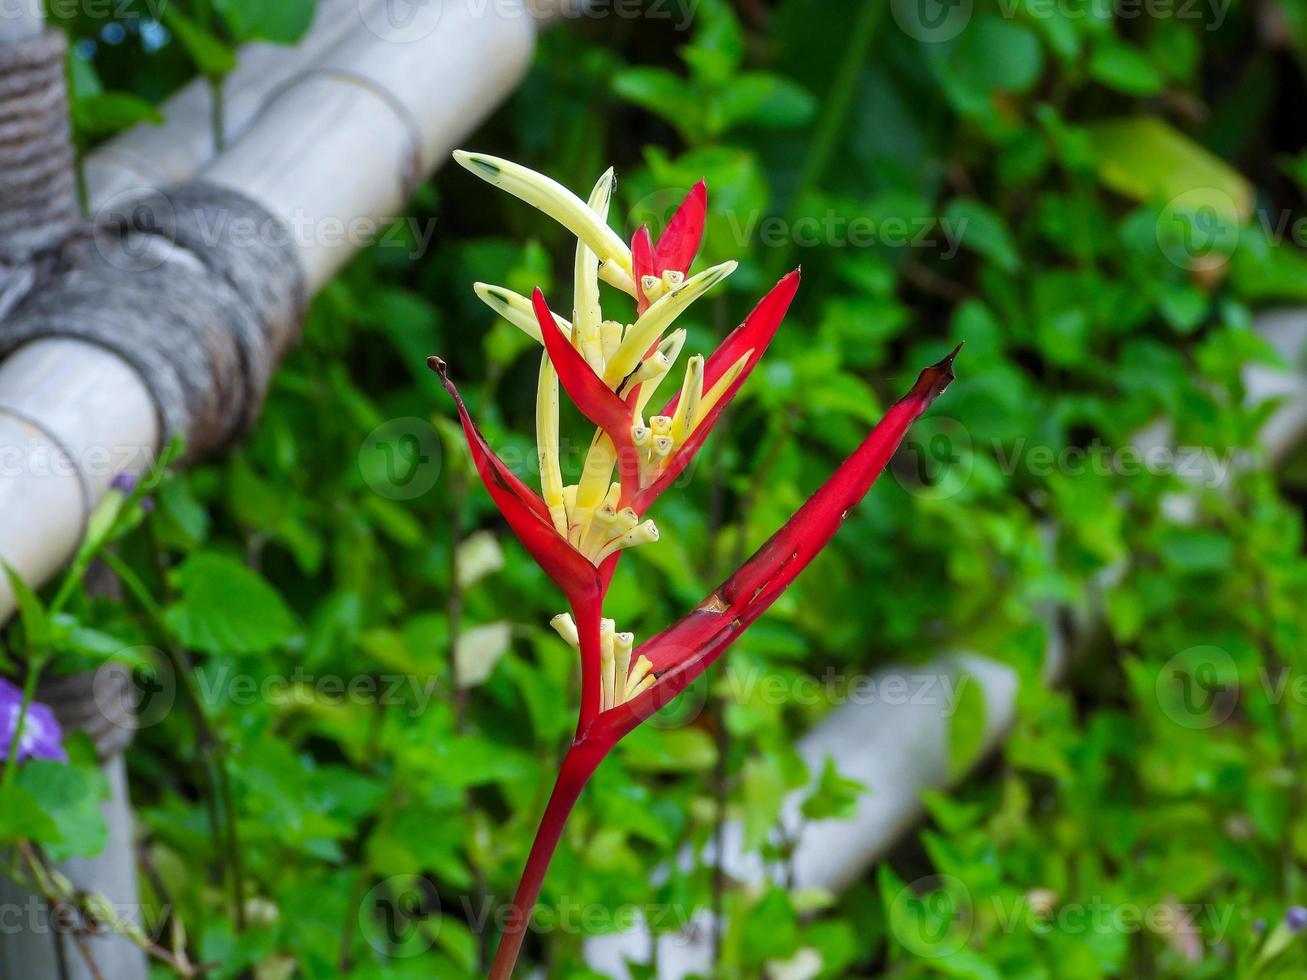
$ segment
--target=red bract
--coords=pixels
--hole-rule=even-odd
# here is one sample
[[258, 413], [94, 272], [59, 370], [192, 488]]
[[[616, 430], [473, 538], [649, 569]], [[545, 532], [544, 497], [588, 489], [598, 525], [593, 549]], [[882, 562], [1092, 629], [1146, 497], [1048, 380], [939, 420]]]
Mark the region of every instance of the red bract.
[[532, 302], [549, 357], [564, 389], [585, 417], [614, 437], [630, 427], [632, 410], [595, 372], [581, 354], [561, 332], [541, 290], [537, 288], [533, 293]]
[[668, 702], [693, 681], [780, 596], [806, 566], [825, 548], [853, 507], [864, 497], [901, 442], [910, 426], [953, 379], [952, 365], [957, 348], [942, 361], [922, 371], [912, 389], [890, 409], [862, 443], [797, 513], [733, 574], [680, 621], [645, 642], [635, 652], [650, 659], [657, 682], [648, 692], [604, 715], [605, 736], [615, 742]]
[[[746, 320], [729, 335], [704, 364], [704, 389], [711, 389], [740, 358], [748, 354], [744, 368], [712, 411], [701, 421], [684, 445], [678, 448], [665, 464], [657, 480], [641, 492], [632, 504], [637, 513], [643, 514], [653, 502], [686, 468], [736, 394], [765, 352], [786, 314], [799, 286], [801, 273], [795, 270], [782, 279], [756, 307]], [[680, 397], [678, 392], [663, 408], [661, 414], [668, 417], [675, 413]]]
[[589, 777], [616, 743], [700, 676], [779, 596], [827, 544], [852, 508], [865, 496], [912, 424], [952, 380], [955, 350], [942, 361], [924, 370], [908, 394], [894, 404], [863, 442], [783, 528], [689, 614], [636, 649], [653, 663], [654, 686], [634, 699], [597, 715], [592, 723], [581, 727], [565, 758], [526, 865], [491, 973], [491, 980], [509, 979], [546, 871], [568, 815]]
[[585, 417], [608, 435], [616, 449], [625, 496], [634, 496], [638, 491], [638, 469], [635, 464], [635, 454], [631, 433], [634, 410], [631, 398], [624, 400], [608, 387], [569, 340], [563, 336], [541, 290], [537, 288], [533, 293], [532, 302], [547, 352], [564, 389]]
[[528, 552], [574, 604], [599, 601], [601, 591], [598, 570], [559, 535], [553, 525], [544, 502], [516, 476], [489, 446], [471, 418], [454, 384], [449, 378], [446, 363], [437, 356], [427, 360], [455, 402], [463, 431], [478, 473], [500, 512]]
[[667, 225], [660, 237], [654, 252], [654, 265], [660, 272], [670, 270], [687, 273], [701, 246], [707, 214], [707, 184], [702, 180], [694, 186]]
[[701, 246], [707, 214], [707, 191], [705, 182], [701, 180], [692, 189], [667, 224], [656, 245], [652, 242], [647, 226], [642, 226], [633, 237], [631, 247], [633, 276], [636, 287], [637, 311], [642, 314], [652, 302], [645, 294], [644, 276], [651, 276], [659, 280], [669, 271], [683, 275], [687, 274]]
[[637, 313], [643, 314], [652, 302], [645, 296], [644, 281], [645, 276], [661, 277], [661, 271], [656, 264], [654, 247], [647, 226], [641, 226], [633, 237], [631, 246], [633, 277], [636, 285]]

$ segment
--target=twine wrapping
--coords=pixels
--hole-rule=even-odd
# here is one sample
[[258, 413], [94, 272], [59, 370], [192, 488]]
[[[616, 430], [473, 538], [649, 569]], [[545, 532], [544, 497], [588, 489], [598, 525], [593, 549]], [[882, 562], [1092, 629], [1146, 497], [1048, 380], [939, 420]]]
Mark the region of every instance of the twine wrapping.
[[252, 200], [229, 188], [203, 182], [191, 182], [139, 197], [101, 213], [91, 231], [65, 250], [66, 269], [29, 295], [0, 326], [0, 357], [29, 341], [52, 337], [75, 337], [106, 348], [136, 368], [154, 399], [164, 439], [184, 435], [191, 459], [216, 452], [247, 433], [259, 414], [274, 365], [297, 333], [307, 297], [303, 272], [286, 224]]
[[53, 29], [23, 40], [0, 44], [0, 263], [8, 267], [22, 266], [34, 256], [57, 246], [80, 220], [65, 80], [66, 36]]

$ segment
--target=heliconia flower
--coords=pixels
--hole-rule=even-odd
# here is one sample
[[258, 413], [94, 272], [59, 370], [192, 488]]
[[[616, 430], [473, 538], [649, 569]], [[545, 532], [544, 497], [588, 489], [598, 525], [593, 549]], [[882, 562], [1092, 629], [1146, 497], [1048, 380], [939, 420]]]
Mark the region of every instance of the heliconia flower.
[[[571, 610], [550, 620], [555, 631], [580, 654], [581, 694], [577, 728], [531, 850], [491, 973], [492, 980], [510, 977], [538, 893], [567, 816], [592, 772], [618, 741], [693, 682], [764, 611], [827, 544], [849, 512], [865, 495], [913, 423], [951, 381], [954, 353], [922, 373], [911, 391], [891, 408], [855, 452], [772, 539], [683, 619], [641, 644], [603, 615], [603, 601], [622, 550], [658, 541], [657, 527], [643, 514], [685, 469], [768, 348], [799, 287], [799, 270], [784, 277], [710, 356], [688, 356], [681, 383], [655, 416], [644, 413], [675, 365], [687, 335], [674, 324], [690, 305], [736, 269], [732, 261], [687, 276], [702, 242], [708, 194], [702, 181], [691, 190], [657, 241], [640, 227], [628, 249], [606, 223], [615, 179], [611, 169], [601, 176], [585, 202], [551, 179], [499, 158], [460, 152], [454, 156], [469, 170], [556, 218], [577, 237], [571, 321], [554, 313], [538, 287], [529, 298], [502, 287], [477, 283], [474, 291], [489, 307], [542, 345], [535, 417], [541, 492], [537, 495], [487, 446], [439, 357], [428, 361], [453, 397], [475, 466], [499, 510], [525, 548], [565, 594]], [[560, 387], [596, 429], [576, 484], [565, 483], [560, 452]], [[636, 299], [635, 315], [629, 323], [604, 319], [600, 293], [601, 279]]]
[[[50, 706], [37, 702], [30, 702], [24, 717], [16, 753], [18, 763], [28, 759], [41, 759], [67, 763], [68, 757], [62, 743], [62, 730]], [[23, 691], [7, 680], [0, 678], [0, 762], [5, 760], [22, 712]]]

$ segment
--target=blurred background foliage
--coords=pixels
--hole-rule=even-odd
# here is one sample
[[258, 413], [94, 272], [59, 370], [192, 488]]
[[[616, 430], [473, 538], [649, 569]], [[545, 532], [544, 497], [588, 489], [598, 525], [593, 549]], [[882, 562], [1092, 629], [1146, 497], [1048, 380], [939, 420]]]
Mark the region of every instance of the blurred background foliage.
[[[545, 33], [526, 84], [466, 146], [519, 160], [581, 191], [611, 162], [620, 173], [614, 225], [657, 224], [695, 179], [708, 179], [711, 217], [701, 264], [739, 258], [741, 271], [690, 316], [690, 350], [710, 348], [784, 271], [803, 264], [803, 289], [772, 350], [685, 484], [655, 508], [663, 540], [623, 561], [607, 612], [642, 639], [682, 613], [798, 506], [923, 366], [964, 340], [956, 381], [828, 551], [704, 682], [624, 744], [587, 790], [545, 887], [545, 903], [713, 908], [713, 868], [671, 860], [686, 845], [700, 855], [719, 819], [718, 791], [769, 869], [769, 885], [725, 893], [720, 976], [1201, 977], [1302, 975], [1307, 959], [1284, 913], [1306, 899], [1301, 704], [1266, 682], [1307, 668], [1302, 467], [1277, 468], [1257, 442], [1268, 408], [1245, 406], [1242, 372], [1251, 364], [1291, 367], [1252, 329], [1257, 309], [1307, 300], [1307, 264], [1293, 235], [1307, 182], [1303, 110], [1307, 6], [1301, 1], [1113, 4], [1073, 1], [700, 0], [649, 5], [641, 17], [586, 17]], [[493, 443], [531, 461], [535, 347], [479, 304], [470, 287], [478, 279], [568, 300], [572, 241], [545, 218], [451, 166], [418, 192], [391, 240], [365, 251], [317, 300], [252, 440], [232, 456], [162, 480], [149, 519], [119, 522], [105, 552], [138, 580], [122, 599], [73, 595], [50, 638], [66, 671], [128, 646], [179, 695], [140, 732], [129, 757], [147, 894], [185, 923], [193, 954], [219, 977], [462, 977], [479, 972], [478, 903], [510, 894], [575, 715], [574, 656], [546, 626], [561, 600], [503, 528], [469, 466], [426, 355], [444, 355]], [[773, 835], [783, 793], [808, 780], [793, 744], [830, 706], [767, 696], [760, 678], [852, 677], [957, 648], [1008, 663], [1020, 676], [1019, 710], [1006, 746], [951, 792], [929, 796], [925, 821], [842, 895], [788, 889], [787, 842]], [[197, 71], [219, 82], [242, 40], [293, 40], [312, 4], [191, 0], [151, 17], [68, 18], [81, 145], [154, 114], [153, 104]], [[1135, 433], [1162, 420], [1177, 444], [1246, 460], [1223, 489], [1190, 485], [1174, 472], [1066, 463], [1077, 446], [1117, 463]], [[1158, 676], [1212, 647], [1238, 703], [1188, 725], [1159, 693]], [[442, 911], [390, 957], [359, 908], [418, 879]], [[391, 705], [310, 690], [302, 697], [241, 696], [231, 679], [391, 678], [417, 678]], [[527, 949], [550, 977], [584, 978], [581, 929], [538, 934]], [[984, 720], [981, 700], [964, 695], [953, 711], [952, 764], [967, 767]], [[828, 771], [804, 808], [810, 818], [848, 816], [858, 790]], [[1096, 906], [1195, 911], [1124, 927], [1064, 914]], [[92, 847], [52, 793], [47, 844]], [[1047, 647], [1078, 634], [1064, 683], [1042, 684]]]

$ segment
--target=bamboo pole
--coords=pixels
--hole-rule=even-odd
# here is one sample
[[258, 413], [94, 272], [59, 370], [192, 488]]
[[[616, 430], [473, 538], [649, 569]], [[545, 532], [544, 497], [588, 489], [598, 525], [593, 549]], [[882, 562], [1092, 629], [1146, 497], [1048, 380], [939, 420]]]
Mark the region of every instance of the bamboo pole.
[[[293, 56], [295, 70], [279, 66], [271, 51], [247, 54], [229, 86], [228, 118], [234, 141], [206, 175], [259, 200], [289, 224], [307, 272], [310, 293], [316, 291], [367, 239], [331, 230], [396, 216], [413, 187], [524, 75], [533, 48], [535, 26], [525, 7], [469, 0], [430, 5], [440, 20], [421, 36], [402, 38], [367, 13], [380, 5], [362, 0], [344, 35], [333, 45], [317, 26], [307, 44], [328, 52], [306, 65], [304, 45]], [[97, 346], [69, 338], [30, 342], [0, 365], [0, 554], [32, 585], [41, 585], [70, 555], [115, 472], [136, 472], [159, 450], [160, 423], [144, 382], [126, 362]], [[193, 113], [206, 117], [202, 95], [192, 88], [170, 103], [166, 127], [130, 133], [91, 160], [92, 202], [110, 209], [156, 180], [190, 177], [209, 160], [211, 141]], [[94, 859], [66, 863], [62, 869], [79, 886], [104, 894], [125, 916], [139, 920], [130, 810], [120, 755], [106, 764], [112, 792], [104, 807], [112, 844]], [[70, 980], [93, 980], [93, 973], [70, 946], [53, 935], [47, 921], [0, 934], [0, 980], [56, 976], [55, 945], [61, 943]], [[93, 940], [97, 964], [111, 980], [145, 980], [144, 957], [120, 936]], [[0, 882], [0, 910], [32, 908], [31, 896]], [[0, 581], [0, 623], [11, 615], [15, 603], [6, 581]], [[358, 0], [328, 0], [323, 9], [340, 11]], [[155, 165], [145, 169], [131, 162], [139, 156]]]
[[[533, 48], [535, 26], [523, 7], [459, 0], [441, 5], [438, 26], [422, 38], [405, 41], [363, 22], [310, 70], [297, 72], [294, 85], [270, 92], [273, 100], [252, 112], [241, 135], [203, 175], [253, 197], [289, 223], [314, 293], [363, 245], [370, 243], [384, 219], [398, 216], [414, 181], [424, 176], [514, 87], [525, 71]], [[43, 340], [27, 345], [0, 367], [0, 555], [34, 585], [42, 584], [68, 556], [112, 475], [103, 458], [132, 461], [124, 469], [135, 472], [159, 449], [159, 427], [144, 382], [115, 355], [91, 344], [70, 340]], [[7, 582], [0, 579], [0, 622], [11, 614], [15, 604]], [[42, 388], [22, 382], [37, 365], [47, 382]], [[71, 458], [83, 465], [52, 468], [46, 460]]]
[[408, 27], [354, 34], [318, 66], [315, 72], [267, 106], [243, 138], [203, 173], [205, 178], [240, 190], [286, 220], [298, 246], [311, 290], [319, 289], [377, 229], [376, 222], [399, 217], [416, 180], [447, 158], [449, 151], [514, 88], [524, 73], [533, 48], [534, 26], [524, 9], [512, 3], [460, 0], [439, 6], [438, 44], [408, 40]]
[[[199, 77], [178, 90], [159, 107], [164, 124], [141, 123], [117, 135], [92, 151], [82, 165], [91, 212], [147, 188], [189, 179], [217, 155], [213, 125], [214, 88], [204, 79]], [[364, 27], [362, 15], [386, 0], [320, 0], [313, 22], [303, 38], [291, 47], [258, 42], [241, 47], [236, 68], [225, 78], [222, 87], [223, 142], [226, 146], [239, 137], [273, 94], [319, 62], [346, 37]]]
[[10, 0], [6, 7], [0, 10], [0, 43], [7, 43], [24, 40], [36, 36], [44, 27], [44, 13], [42, 0]]
[[[972, 762], [982, 761], [1002, 740], [1015, 720], [1018, 679], [1012, 668], [980, 655], [964, 653], [946, 655], [919, 666], [887, 668], [873, 676], [865, 698], [836, 708], [799, 742], [798, 749], [815, 778], [830, 758], [841, 772], [866, 786], [854, 819], [802, 823], [798, 813], [807, 788], [786, 796], [780, 826], [797, 830], [792, 866], [794, 886], [840, 892], [865, 875], [921, 817], [923, 791], [947, 788], [968, 774], [951, 768], [947, 757], [950, 715], [963, 684], [978, 684], [986, 702], [985, 721]], [[1284, 399], [1262, 430], [1262, 445], [1270, 461], [1284, 460], [1307, 436], [1307, 373], [1255, 365], [1243, 372], [1248, 402], [1254, 405]], [[702, 910], [693, 915], [691, 928], [659, 937], [657, 980], [678, 980], [689, 975], [712, 972], [712, 918]], [[589, 938], [584, 945], [588, 966], [621, 980], [630, 976], [625, 963], [650, 961], [654, 935], [641, 924], [630, 931]], [[1301, 365], [1307, 352], [1307, 309], [1267, 312], [1258, 319], [1257, 330], [1291, 365]], [[746, 886], [761, 882], [769, 869], [743, 848], [742, 826], [733, 822], [726, 828], [723, 864], [730, 877]], [[1054, 616], [1048, 615], [1050, 642], [1045, 658], [1045, 682], [1056, 684], [1072, 655], [1061, 641]], [[1134, 448], [1170, 445], [1169, 424], [1162, 423], [1138, 434]], [[1090, 611], [1080, 611], [1072, 643], [1081, 643], [1102, 627]], [[1183, 513], [1188, 496], [1173, 503]], [[1120, 570], [1104, 572], [1105, 584]], [[694, 858], [687, 853], [680, 860], [688, 865]]]

